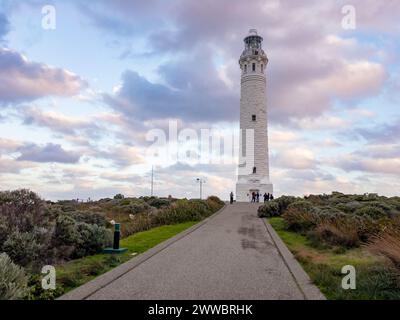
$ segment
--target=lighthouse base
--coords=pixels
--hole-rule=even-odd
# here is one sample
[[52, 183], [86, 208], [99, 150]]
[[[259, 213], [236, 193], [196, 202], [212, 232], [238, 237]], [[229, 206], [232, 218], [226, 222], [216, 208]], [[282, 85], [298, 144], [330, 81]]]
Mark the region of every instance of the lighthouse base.
[[251, 202], [252, 198], [252, 194], [253, 192], [257, 193], [257, 191], [260, 195], [260, 201], [265, 193], [269, 194], [273, 194], [273, 185], [270, 183], [255, 183], [251, 182], [247, 183], [241, 183], [241, 182], [236, 184], [236, 201], [239, 202]]

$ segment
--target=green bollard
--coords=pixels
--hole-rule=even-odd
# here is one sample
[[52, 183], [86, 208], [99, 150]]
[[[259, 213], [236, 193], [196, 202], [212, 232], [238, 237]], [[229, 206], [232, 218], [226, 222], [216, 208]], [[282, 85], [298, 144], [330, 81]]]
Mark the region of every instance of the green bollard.
[[120, 246], [120, 224], [118, 223], [117, 222], [114, 226], [114, 235], [113, 248], [114, 250], [118, 250]]
[[118, 223], [117, 222], [114, 226], [114, 231], [113, 248], [107, 248], [103, 250], [103, 253], [111, 253], [109, 254], [118, 253], [122, 253], [127, 251], [127, 249], [125, 248], [120, 248], [120, 235], [121, 225]]

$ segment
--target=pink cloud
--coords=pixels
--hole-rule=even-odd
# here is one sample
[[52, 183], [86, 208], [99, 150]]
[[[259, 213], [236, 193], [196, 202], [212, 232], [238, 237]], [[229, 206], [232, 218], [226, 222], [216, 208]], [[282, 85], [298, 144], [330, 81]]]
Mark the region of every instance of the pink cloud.
[[0, 104], [8, 104], [17, 102], [30, 101], [47, 96], [73, 96], [78, 94], [87, 84], [78, 76], [66, 70], [52, 67], [38, 63], [29, 61], [26, 57], [15, 51], [3, 48], [0, 48]]

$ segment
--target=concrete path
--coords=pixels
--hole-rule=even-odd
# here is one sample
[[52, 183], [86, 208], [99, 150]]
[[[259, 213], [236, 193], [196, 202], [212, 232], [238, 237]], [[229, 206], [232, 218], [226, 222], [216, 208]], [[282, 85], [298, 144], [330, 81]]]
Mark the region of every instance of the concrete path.
[[251, 204], [228, 205], [219, 213], [209, 219], [205, 223], [175, 240], [154, 249], [152, 253], [144, 259], [136, 261], [139, 257], [133, 259], [124, 266], [119, 267], [120, 271], [104, 275], [62, 297], [61, 299], [110, 299], [114, 300], [147, 299], [163, 300], [176, 299], [210, 300], [217, 299], [230, 300], [243, 299], [247, 300], [280, 299], [320, 299], [324, 298], [317, 288], [311, 285], [307, 276], [283, 244], [270, 227], [257, 217], [257, 205]]

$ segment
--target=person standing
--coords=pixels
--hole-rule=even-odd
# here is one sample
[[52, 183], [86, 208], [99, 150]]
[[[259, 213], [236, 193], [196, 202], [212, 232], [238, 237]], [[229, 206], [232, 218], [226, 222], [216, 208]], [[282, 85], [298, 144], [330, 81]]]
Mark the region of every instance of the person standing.
[[254, 191], [252, 193], [252, 202], [255, 203], [256, 201], [256, 195]]
[[256, 196], [257, 203], [259, 203], [260, 198], [260, 194], [258, 190]]
[[234, 200], [234, 195], [232, 191], [230, 194], [230, 204], [233, 204]]
[[273, 201], [274, 199], [274, 198], [273, 194], [270, 194], [270, 201]]
[[269, 200], [269, 196], [266, 194], [268, 193], [264, 193], [263, 197], [264, 199], [264, 203], [268, 202], [267, 201], [268, 198]]

